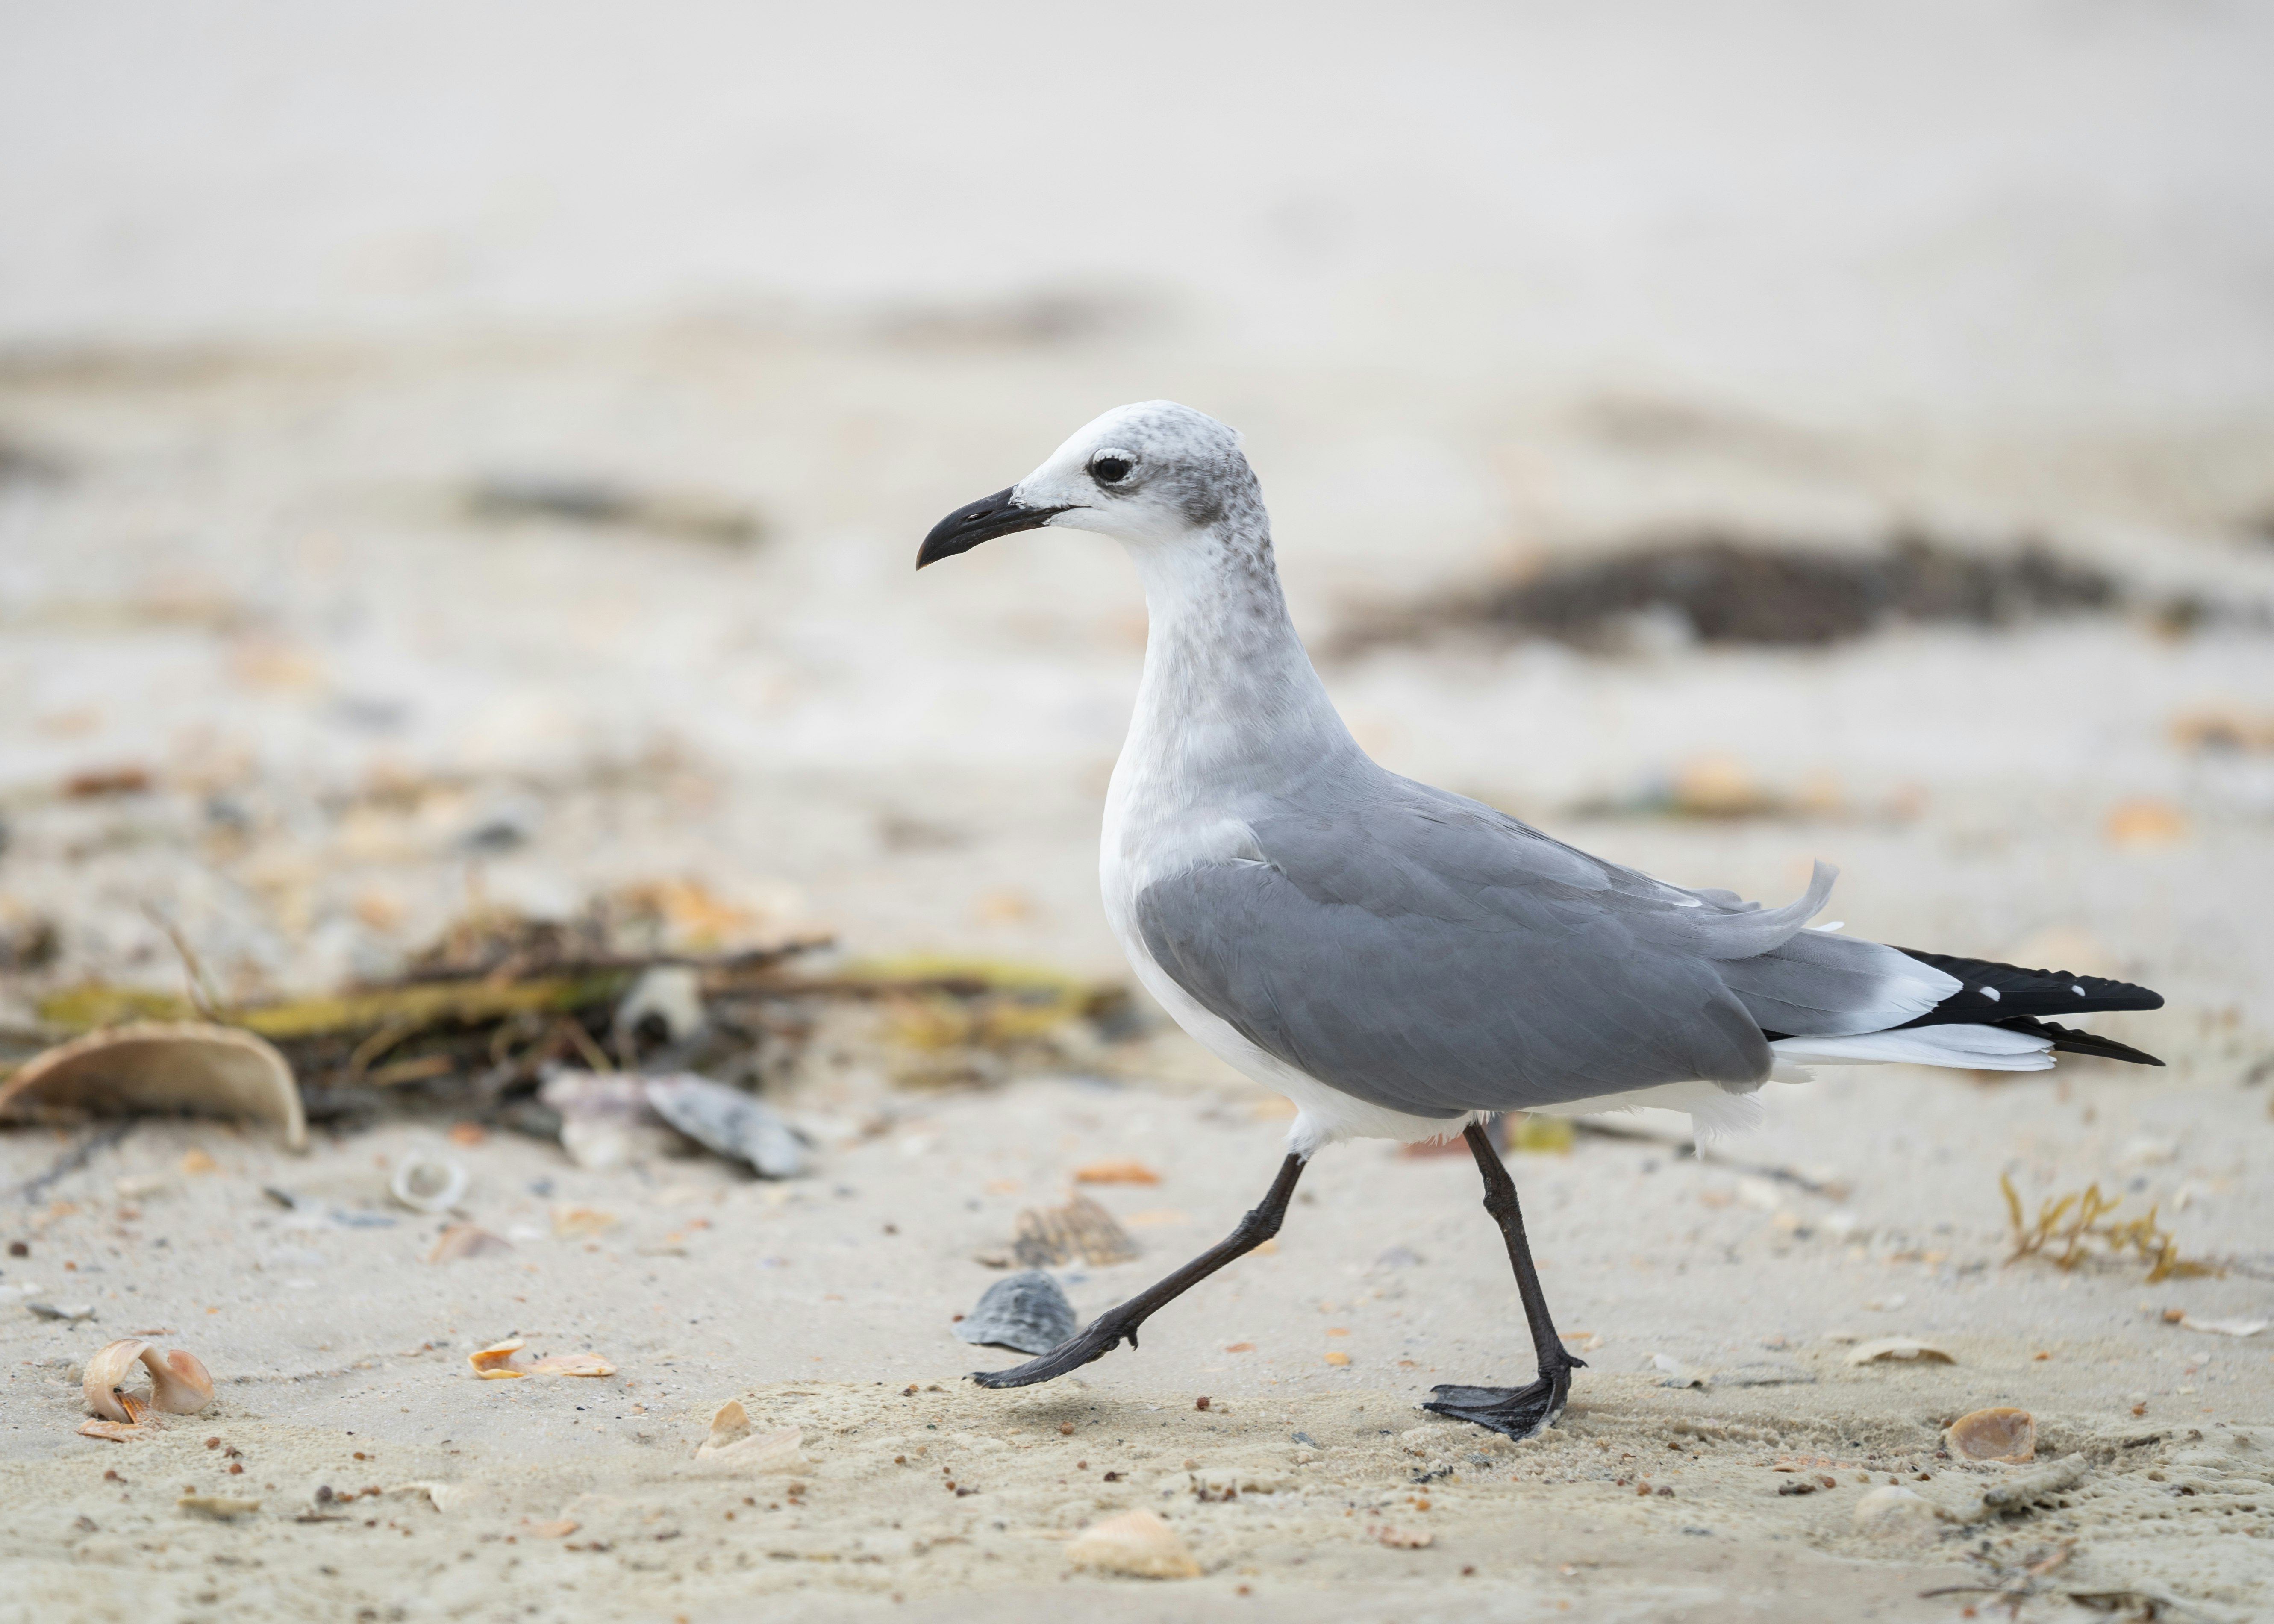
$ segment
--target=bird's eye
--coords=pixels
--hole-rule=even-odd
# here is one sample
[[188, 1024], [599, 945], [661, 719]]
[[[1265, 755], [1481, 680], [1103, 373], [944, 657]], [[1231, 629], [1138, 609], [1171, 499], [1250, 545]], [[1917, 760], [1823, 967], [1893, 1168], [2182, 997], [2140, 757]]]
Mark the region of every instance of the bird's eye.
[[1100, 483], [1110, 485], [1118, 484], [1127, 477], [1132, 470], [1133, 462], [1122, 456], [1108, 455], [1099, 458], [1091, 464], [1090, 471]]

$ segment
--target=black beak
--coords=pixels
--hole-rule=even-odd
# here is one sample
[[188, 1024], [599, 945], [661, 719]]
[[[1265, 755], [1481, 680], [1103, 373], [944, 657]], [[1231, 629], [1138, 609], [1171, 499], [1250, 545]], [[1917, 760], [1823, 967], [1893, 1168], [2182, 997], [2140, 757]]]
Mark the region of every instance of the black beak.
[[1055, 515], [1068, 510], [1066, 507], [1032, 508], [1020, 506], [1013, 500], [1013, 486], [957, 510], [935, 526], [923, 541], [917, 558], [918, 569], [941, 560], [963, 553], [988, 540], [1042, 526]]

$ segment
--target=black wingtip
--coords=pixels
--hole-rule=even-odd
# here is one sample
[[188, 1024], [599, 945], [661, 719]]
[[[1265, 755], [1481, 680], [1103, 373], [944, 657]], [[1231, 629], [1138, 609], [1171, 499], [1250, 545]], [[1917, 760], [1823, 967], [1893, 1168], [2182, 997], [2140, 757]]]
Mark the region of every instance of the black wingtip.
[[2153, 1055], [2105, 1037], [2060, 1026], [2054, 1022], [2018, 1017], [1995, 1023], [2003, 1027], [2051, 1038], [2053, 1050], [2134, 1064], [2161, 1067], [2166, 1064]]

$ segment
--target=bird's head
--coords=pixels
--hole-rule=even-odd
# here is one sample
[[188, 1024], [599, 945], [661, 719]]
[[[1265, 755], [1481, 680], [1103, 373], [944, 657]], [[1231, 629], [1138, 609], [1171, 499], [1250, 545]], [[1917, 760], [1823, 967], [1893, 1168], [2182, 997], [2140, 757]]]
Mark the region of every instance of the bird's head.
[[1116, 408], [1078, 431], [1035, 470], [1016, 485], [958, 509], [930, 531], [918, 553], [918, 569], [1001, 536], [1043, 527], [1093, 530], [1138, 546], [1168, 545], [1209, 531], [1230, 518], [1261, 520], [1261, 497], [1235, 431], [1199, 411], [1171, 402], [1148, 402]]

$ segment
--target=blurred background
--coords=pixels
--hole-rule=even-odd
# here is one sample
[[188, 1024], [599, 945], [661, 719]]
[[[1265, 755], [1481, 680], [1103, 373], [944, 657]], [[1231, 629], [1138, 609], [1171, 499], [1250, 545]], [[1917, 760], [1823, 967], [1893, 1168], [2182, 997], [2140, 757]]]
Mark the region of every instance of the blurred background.
[[0, 5], [0, 945], [13, 997], [83, 981], [180, 987], [175, 928], [232, 999], [392, 975], [473, 903], [557, 919], [639, 887], [688, 942], [715, 948], [825, 932], [855, 954], [948, 952], [1120, 975], [1094, 891], [1097, 810], [1139, 672], [1143, 606], [1124, 560], [1091, 538], [1025, 535], [915, 577], [915, 544], [945, 511], [1020, 477], [1089, 417], [1126, 400], [1176, 397], [1242, 428], [1271, 503], [1290, 598], [1337, 699], [1377, 756], [1675, 879], [1788, 896], [1818, 856], [1847, 868], [1834, 914], [1891, 940], [2137, 975], [2172, 992], [2195, 1064], [2244, 1066], [2269, 1019], [2274, 675], [2274, 12], [2225, 1], [1549, 5], [430, 4]]

